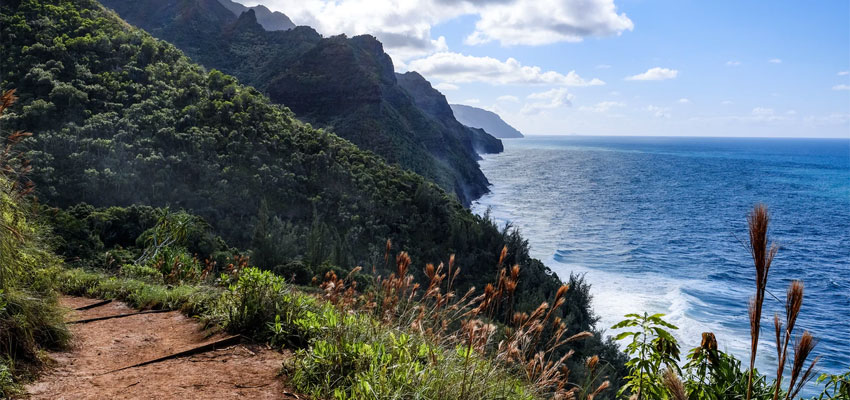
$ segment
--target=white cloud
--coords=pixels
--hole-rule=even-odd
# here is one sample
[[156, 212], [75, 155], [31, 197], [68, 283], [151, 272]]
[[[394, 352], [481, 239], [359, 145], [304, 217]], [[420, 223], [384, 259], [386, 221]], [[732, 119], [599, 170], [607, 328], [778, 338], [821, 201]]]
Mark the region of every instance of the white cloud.
[[725, 63], [726, 66], [732, 66], [732, 67], [741, 65], [742, 64], [738, 61], [734, 60], [730, 60]]
[[480, 99], [476, 98], [469, 98], [471, 99], [467, 99], [462, 103], [467, 104], [478, 104], [481, 102]]
[[725, 100], [720, 103], [723, 105], [728, 105], [735, 104], [730, 100]]
[[458, 90], [459, 86], [450, 83], [442, 82], [435, 85], [434, 84], [434, 88], [442, 92], [443, 91], [451, 91]]
[[850, 71], [840, 71], [836, 74], [839, 76], [843, 76], [850, 75]]
[[606, 112], [615, 107], [622, 107], [626, 105], [622, 102], [610, 101], [604, 101], [596, 104], [592, 106], [583, 106], [578, 109], [585, 111], [589, 111], [593, 112], [602, 113]]
[[670, 108], [666, 107], [662, 107], [651, 105], [650, 105], [645, 109], [650, 112], [657, 118], [670, 118], [671, 116], [670, 112]]
[[634, 23], [623, 13], [618, 14], [614, 0], [590, 0], [578, 1], [544, 0], [490, 1], [474, 1], [469, 1], [477, 6], [480, 18], [476, 23], [474, 32], [466, 38], [466, 43], [474, 45], [498, 40], [503, 45], [541, 45], [562, 42], [577, 42], [588, 36], [595, 37], [618, 35], [627, 30], [633, 30]]
[[558, 0], [299, 0], [247, 0], [247, 6], [262, 3], [271, 9], [283, 12], [299, 25], [309, 25], [325, 36], [341, 34], [353, 35], [372, 34], [380, 40], [396, 65], [404, 65], [408, 60], [448, 49], [444, 37], [432, 37], [432, 26], [466, 15], [477, 16], [476, 30], [466, 39], [470, 43], [499, 42], [504, 45], [538, 45], [568, 41], [580, 41], [584, 38], [618, 35], [624, 31], [633, 29], [633, 23], [624, 13], [618, 13], [613, 0], [562, 1]]
[[597, 69], [610, 69], [611, 67], [611, 65], [605, 64], [600, 64], [595, 67]]
[[496, 101], [503, 102], [511, 102], [516, 103], [520, 101], [518, 97], [511, 95], [502, 95], [504, 96], [499, 96]]
[[574, 96], [568, 92], [566, 88], [556, 88], [543, 92], [533, 93], [527, 96], [527, 99], [532, 100], [532, 101], [526, 103], [521, 110], [521, 113], [530, 115], [542, 113], [544, 111], [557, 108], [564, 106], [571, 106]]
[[781, 64], [782, 62], [782, 60], [778, 58], [774, 58], [767, 61], [770, 63], [777, 64]]
[[689, 99], [685, 98], [681, 98], [676, 102], [683, 104], [687, 104], [691, 102]]
[[821, 125], [847, 125], [850, 121], [850, 114], [844, 113], [834, 113], [829, 115], [817, 116], [808, 116], [803, 120], [806, 122]]
[[832, 90], [839, 91], [841, 91], [850, 90], [850, 85], [844, 84], [840, 84], [832, 87]]
[[651, 68], [645, 72], [625, 78], [627, 80], [647, 81], [662, 80], [672, 79], [676, 78], [678, 74], [678, 70], [658, 67], [653, 67], [655, 68]]
[[450, 52], [440, 52], [427, 57], [411, 61], [408, 66], [428, 78], [454, 83], [475, 82], [482, 82], [494, 84], [544, 84], [568, 86], [590, 86], [603, 85], [604, 82], [596, 78], [587, 80], [579, 76], [575, 71], [571, 71], [565, 75], [555, 71], [544, 71], [538, 66], [525, 66], [512, 57], [504, 61], [489, 57], [479, 57]]

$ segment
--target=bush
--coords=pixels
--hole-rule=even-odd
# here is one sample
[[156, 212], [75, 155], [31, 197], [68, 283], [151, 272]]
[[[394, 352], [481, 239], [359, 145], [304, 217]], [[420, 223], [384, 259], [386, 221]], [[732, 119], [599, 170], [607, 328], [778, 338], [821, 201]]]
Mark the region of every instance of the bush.
[[219, 301], [218, 310], [220, 314], [226, 317], [224, 326], [228, 331], [235, 332], [268, 335], [267, 323], [275, 320], [275, 316], [280, 314], [283, 308], [283, 300], [285, 300], [285, 286], [284, 279], [268, 271], [264, 271], [254, 268], [247, 268], [239, 271], [235, 282], [230, 284]]

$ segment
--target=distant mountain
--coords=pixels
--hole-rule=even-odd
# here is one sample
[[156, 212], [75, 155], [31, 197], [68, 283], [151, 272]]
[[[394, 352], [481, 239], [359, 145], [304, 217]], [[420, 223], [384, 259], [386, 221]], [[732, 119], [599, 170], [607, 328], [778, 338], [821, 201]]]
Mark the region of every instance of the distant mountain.
[[283, 13], [276, 11], [273, 12], [264, 6], [260, 5], [248, 7], [231, 0], [218, 0], [222, 5], [233, 13], [237, 17], [250, 9], [254, 10], [257, 21], [266, 31], [288, 30], [297, 26]]
[[410, 91], [400, 85], [390, 58], [379, 41], [367, 34], [350, 38], [343, 35], [325, 38], [309, 27], [301, 26], [285, 31], [267, 31], [258, 23], [256, 10], [250, 9], [236, 16], [216, 0], [102, 0], [103, 4], [113, 9], [125, 20], [178, 47], [199, 64], [231, 74], [264, 92], [275, 102], [287, 106], [303, 121], [332, 131], [361, 147], [428, 178], [458, 197], [465, 205], [487, 192], [489, 183], [478, 166], [479, 152], [499, 151], [502, 146], [478, 132], [467, 129], [457, 122], [450, 112], [435, 113], [424, 110]]
[[468, 126], [484, 129], [488, 133], [498, 138], [520, 138], [525, 137], [516, 129], [502, 120], [500, 116], [493, 112], [471, 106], [456, 104], [450, 106], [454, 113], [454, 117], [461, 123]]

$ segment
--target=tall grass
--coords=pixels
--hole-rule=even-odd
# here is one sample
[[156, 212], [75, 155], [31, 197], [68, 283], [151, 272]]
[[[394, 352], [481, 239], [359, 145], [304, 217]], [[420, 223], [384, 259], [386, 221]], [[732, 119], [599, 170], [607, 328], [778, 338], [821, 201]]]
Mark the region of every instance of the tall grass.
[[[38, 224], [32, 212], [34, 205], [28, 195], [32, 189], [32, 183], [26, 177], [29, 167], [28, 163], [14, 147], [30, 133], [12, 132], [2, 136], [3, 143], [0, 149], [0, 396], [7, 397], [17, 393], [21, 382], [32, 377], [42, 363], [42, 350], [60, 348], [66, 344], [70, 335], [63, 321], [63, 315], [57, 303], [50, 276], [39, 271], [57, 266], [60, 261], [50, 252], [45, 240], [45, 228]], [[15, 101], [14, 91], [6, 91], [0, 97], [0, 117]]]
[[[507, 398], [515, 395], [513, 379], [508, 379], [509, 374], [521, 378], [518, 382], [524, 382], [530, 395], [550, 398], [594, 398], [610, 386], [598, 365], [598, 357], [587, 364], [590, 378], [580, 383], [570, 382], [570, 371], [565, 362], [575, 353], [568, 349], [569, 344], [592, 336], [591, 332], [567, 332], [566, 325], [559, 316], [559, 311], [566, 301], [567, 286], [562, 286], [551, 301], [542, 303], [533, 312], [514, 312], [514, 292], [521, 274], [520, 267], [503, 265], [508, 248], [503, 248], [497, 266], [498, 276], [479, 293], [473, 288], [462, 294], [453, 292], [453, 284], [460, 271], [451, 256], [447, 265], [426, 264], [422, 271], [428, 279], [425, 286], [414, 283], [410, 270], [411, 259], [404, 251], [395, 257], [395, 271], [388, 277], [375, 277], [374, 290], [361, 294], [354, 290], [355, 283], [349, 277], [341, 278], [329, 272], [321, 286], [328, 301], [341, 309], [368, 313], [390, 328], [414, 333], [443, 349], [455, 349], [447, 354], [430, 356], [430, 367], [444, 372], [443, 380], [435, 384], [443, 394], [446, 388], [451, 389], [452, 398], [471, 399], [492, 388], [504, 388], [504, 393], [489, 393]], [[502, 325], [495, 322], [502, 315], [507, 315], [508, 324]], [[385, 261], [390, 260], [390, 246], [388, 242]]]

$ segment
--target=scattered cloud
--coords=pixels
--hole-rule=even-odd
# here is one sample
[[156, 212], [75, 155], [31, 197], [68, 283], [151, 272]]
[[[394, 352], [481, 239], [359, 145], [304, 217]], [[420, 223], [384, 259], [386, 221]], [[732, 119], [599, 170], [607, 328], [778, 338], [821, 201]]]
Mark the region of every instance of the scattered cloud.
[[670, 118], [671, 116], [670, 112], [670, 108], [666, 107], [662, 107], [650, 105], [645, 109], [653, 114], [657, 118]]
[[496, 101], [503, 102], [510, 102], [517, 103], [520, 101], [518, 97], [511, 95], [502, 95], [504, 96], [499, 96]]
[[676, 78], [678, 74], [678, 70], [658, 67], [653, 67], [655, 68], [651, 68], [645, 72], [625, 78], [626, 80], [645, 81], [652, 81], [672, 79]]
[[850, 85], [844, 84], [840, 84], [832, 87], [832, 90], [839, 91], [841, 91], [850, 90]]
[[594, 78], [589, 80], [582, 78], [574, 71], [564, 74], [554, 71], [543, 71], [540, 67], [523, 65], [513, 57], [503, 61], [490, 57], [479, 57], [450, 52], [440, 52], [427, 57], [411, 61], [408, 66], [412, 70], [416, 71], [429, 78], [453, 83], [476, 82], [482, 82], [494, 84], [543, 84], [567, 86], [593, 86], [606, 84], [602, 80]]
[[606, 64], [600, 64], [595, 66], [596, 69], [609, 69], [613, 66]]
[[692, 102], [689, 99], [685, 98], [680, 98], [677, 102], [681, 104], [687, 104]]
[[[480, 18], [476, 23], [474, 32], [465, 39], [466, 43], [474, 45], [497, 41], [504, 45], [542, 45], [560, 42], [580, 42], [586, 37], [600, 37], [618, 35], [627, 30], [633, 30], [635, 24], [623, 13], [618, 14], [614, 0], [596, 0], [574, 1], [550, 0], [519, 0], [515, 1], [491, 0], [469, 0], [463, 3], [472, 4]], [[454, 4], [459, 2], [442, 0], [443, 3]]]
[[561, 42], [578, 42], [587, 37], [600, 37], [618, 35], [634, 27], [633, 22], [623, 13], [619, 13], [613, 0], [587, 0], [578, 2], [553, 0], [305, 0], [261, 0], [263, 4], [271, 9], [283, 12], [299, 25], [309, 25], [327, 37], [343, 33], [351, 36], [369, 34], [379, 38], [397, 66], [404, 66], [408, 60], [448, 49], [444, 38], [432, 36], [432, 27], [467, 14], [478, 18], [473, 32], [466, 40], [468, 44], [477, 44], [496, 41], [504, 45], [540, 45]]
[[723, 105], [728, 105], [735, 104], [730, 100], [725, 100], [720, 103]]
[[521, 110], [521, 113], [530, 115], [539, 114], [547, 110], [558, 108], [564, 106], [571, 106], [574, 96], [568, 92], [566, 88], [556, 88], [543, 92], [533, 93], [526, 97], [531, 102], [527, 102]]
[[476, 98], [471, 98], [463, 101], [464, 104], [480, 104], [480, 99]]
[[729, 60], [731, 61], [728, 61], [724, 64], [727, 66], [733, 67], [741, 65], [742, 64], [738, 61], [734, 60]]
[[774, 58], [767, 61], [770, 63], [777, 64], [781, 64], [782, 62], [782, 60], [778, 58]]
[[614, 101], [604, 101], [596, 104], [592, 106], [583, 106], [578, 109], [585, 111], [589, 111], [593, 112], [602, 113], [606, 112], [615, 107], [621, 107], [625, 106], [625, 103]]
[[458, 90], [459, 86], [450, 83], [442, 82], [435, 85], [434, 84], [434, 88], [442, 92], [443, 91], [451, 91]]
[[840, 71], [836, 74], [839, 76], [843, 76], [850, 75], [850, 71]]

